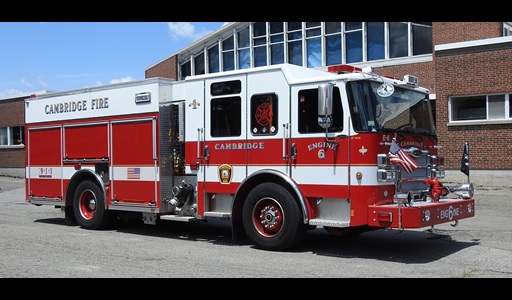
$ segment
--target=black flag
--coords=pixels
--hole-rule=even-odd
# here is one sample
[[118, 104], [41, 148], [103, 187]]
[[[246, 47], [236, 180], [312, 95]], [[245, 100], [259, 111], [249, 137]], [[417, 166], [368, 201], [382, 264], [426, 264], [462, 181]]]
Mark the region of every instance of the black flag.
[[467, 141], [464, 146], [464, 150], [461, 161], [461, 167], [460, 171], [469, 176], [470, 167], [469, 164], [469, 145]]

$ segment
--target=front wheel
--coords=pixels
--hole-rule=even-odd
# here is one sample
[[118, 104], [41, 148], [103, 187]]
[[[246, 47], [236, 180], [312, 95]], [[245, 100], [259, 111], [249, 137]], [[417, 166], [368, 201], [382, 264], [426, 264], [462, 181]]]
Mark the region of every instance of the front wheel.
[[73, 201], [73, 208], [75, 219], [79, 226], [88, 229], [102, 229], [108, 226], [111, 220], [111, 215], [105, 208], [105, 201], [104, 194], [98, 185], [91, 181], [87, 180], [79, 184], [75, 191]]
[[248, 194], [243, 210], [243, 220], [245, 232], [251, 241], [257, 246], [263, 249], [280, 251], [288, 249], [298, 244], [303, 238], [307, 228], [302, 219], [302, 213], [300, 207], [291, 193], [281, 185], [269, 182], [258, 185]]

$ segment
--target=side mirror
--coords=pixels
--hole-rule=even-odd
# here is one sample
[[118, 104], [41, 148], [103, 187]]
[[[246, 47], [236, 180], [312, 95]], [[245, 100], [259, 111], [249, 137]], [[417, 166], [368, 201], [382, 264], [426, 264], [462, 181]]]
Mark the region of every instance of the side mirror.
[[328, 116], [332, 115], [333, 107], [333, 85], [329, 84], [321, 84], [318, 88], [318, 115], [321, 116]]

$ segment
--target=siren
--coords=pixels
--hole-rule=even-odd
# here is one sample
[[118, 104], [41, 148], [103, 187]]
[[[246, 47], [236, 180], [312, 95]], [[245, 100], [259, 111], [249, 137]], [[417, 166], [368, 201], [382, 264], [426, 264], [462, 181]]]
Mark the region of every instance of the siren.
[[459, 185], [450, 187], [446, 187], [450, 193], [452, 193], [464, 199], [472, 198], [474, 195], [474, 187], [473, 183], [468, 182]]

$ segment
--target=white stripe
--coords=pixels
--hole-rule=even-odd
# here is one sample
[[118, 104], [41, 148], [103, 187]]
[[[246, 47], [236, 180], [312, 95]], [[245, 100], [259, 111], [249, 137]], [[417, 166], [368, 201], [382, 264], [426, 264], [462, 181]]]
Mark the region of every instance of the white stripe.
[[[26, 177], [34, 179], [69, 179], [77, 172], [74, 168], [74, 166], [66, 166], [68, 165], [62, 167], [48, 166], [28, 167], [26, 170]], [[158, 180], [158, 176], [154, 173], [156, 172], [154, 167], [140, 167], [134, 166], [140, 168], [140, 180], [144, 181], [153, 181]], [[129, 166], [125, 166], [121, 167], [113, 167], [113, 174], [110, 175], [110, 179], [121, 180], [127, 180], [127, 175]], [[94, 172], [95, 171], [94, 167], [84, 167], [84, 166], [80, 169], [88, 169]], [[139, 179], [129, 179], [132, 180], [139, 180]]]
[[122, 167], [114, 167], [113, 170], [113, 174], [111, 175], [111, 179], [116, 180], [128, 180], [127, 175], [128, 173], [128, 168], [132, 167], [139, 168], [140, 168], [140, 179], [129, 179], [129, 180], [133, 180], [138, 181], [136, 180], [149, 181], [153, 181], [157, 180], [158, 176], [155, 175], [155, 169], [154, 167], [150, 167], [128, 166], [124, 166]]

